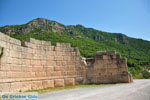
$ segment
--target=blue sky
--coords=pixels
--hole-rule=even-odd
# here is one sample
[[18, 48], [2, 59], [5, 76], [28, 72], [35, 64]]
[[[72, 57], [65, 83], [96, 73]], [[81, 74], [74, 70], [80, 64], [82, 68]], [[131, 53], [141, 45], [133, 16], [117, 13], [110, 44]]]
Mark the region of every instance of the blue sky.
[[81, 24], [85, 26], [86, 27], [91, 27], [96, 29], [105, 31], [109, 32], [113, 32], [122, 33], [127, 35], [131, 37], [141, 38], [146, 40], [150, 40], [150, 0], [0, 0], [0, 26], [9, 25], [24, 24], [31, 20], [39, 17], [46, 18], [52, 20], [54, 20], [66, 25], [72, 25]]

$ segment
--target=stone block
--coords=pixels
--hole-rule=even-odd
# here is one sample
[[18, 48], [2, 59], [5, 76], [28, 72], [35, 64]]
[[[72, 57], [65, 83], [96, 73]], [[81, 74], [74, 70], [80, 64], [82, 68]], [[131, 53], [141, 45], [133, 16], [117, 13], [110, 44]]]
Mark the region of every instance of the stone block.
[[35, 76], [38, 77], [45, 77], [46, 76], [46, 72], [35, 72]]
[[29, 43], [35, 44], [36, 40], [32, 38], [30, 38], [24, 41], [29, 42], [31, 42]]
[[22, 70], [22, 66], [21, 65], [11, 64], [10, 65], [10, 70], [13, 71], [21, 71]]
[[69, 43], [64, 43], [66, 44], [66, 48], [70, 48], [71, 46], [71, 44]]
[[9, 36], [4, 34], [5, 33], [1, 33], [0, 36], [0, 41], [10, 42], [8, 41], [10, 41], [10, 37]]
[[17, 58], [21, 58], [21, 56], [22, 52], [11, 50], [9, 52], [10, 57]]
[[13, 82], [15, 83], [11, 83], [10, 86], [10, 92], [19, 92], [21, 89], [23, 87], [21, 82]]
[[13, 38], [10, 38], [9, 42], [12, 44], [21, 46], [21, 41]]
[[42, 80], [43, 88], [54, 88], [54, 80], [44, 80], [43, 82]]
[[36, 45], [36, 49], [39, 50], [43, 50], [43, 46], [41, 45]]
[[32, 82], [30, 81], [26, 81], [28, 82], [22, 82], [22, 86], [21, 91], [25, 91], [32, 90]]
[[125, 58], [121, 58], [120, 61], [122, 64], [126, 64], [127, 63], [127, 59]]
[[47, 46], [43, 46], [43, 50], [42, 48], [44, 55], [48, 50], [49, 52], [49, 47]]
[[0, 79], [5, 79], [6, 77], [6, 71], [2, 71], [1, 69], [0, 74]]
[[103, 59], [105, 60], [109, 59], [108, 55], [103, 55]]
[[10, 72], [6, 72], [7, 76], [7, 78], [23, 78], [23, 74], [24, 73], [20, 72], [15, 71], [17, 72], [13, 71], [15, 72], [12, 71]]
[[63, 56], [58, 56], [56, 60], [59, 61], [63, 61]]
[[32, 81], [31, 85], [32, 83], [31, 88], [32, 90], [43, 89], [42, 81]]
[[21, 43], [22, 48], [23, 47], [33, 48], [32, 47], [32, 43], [23, 41]]
[[56, 56], [62, 56], [62, 52], [58, 51], [56, 52]]
[[54, 49], [56, 51], [61, 51], [61, 48], [56, 46]]
[[7, 45], [7, 42], [3, 41], [0, 41], [0, 47], [9, 48]]
[[42, 45], [47, 46], [51, 46], [51, 42], [49, 41], [42, 41]]
[[24, 66], [22, 66], [21, 69], [21, 71], [26, 72], [31, 72], [32, 71], [32, 67]]
[[116, 58], [119, 59], [121, 58], [121, 55], [120, 54], [116, 54]]
[[45, 60], [41, 60], [41, 64], [42, 66], [46, 66], [47, 65], [47, 61]]
[[[63, 75], [62, 71], [54, 71], [53, 75], [59, 77]], [[55, 70], [55, 69], [54, 68], [54, 70]]]
[[22, 51], [22, 47], [18, 45], [12, 45], [11, 43], [10, 48], [10, 50], [15, 50], [13, 51], [21, 52]]
[[53, 61], [54, 61], [54, 56], [48, 56], [47, 59], [48, 61], [46, 62]]
[[0, 86], [0, 92], [10, 92], [10, 83], [1, 83]]
[[41, 61], [42, 60], [31, 60], [31, 62], [30, 62], [32, 66], [42, 66]]
[[0, 71], [10, 71], [11, 69], [11, 68], [10, 64], [6, 63], [2, 63], [0, 66]]
[[57, 42], [56, 45], [56, 47], [60, 47], [61, 45], [62, 44]]
[[42, 41], [38, 40], [35, 39], [35, 44], [38, 45], [42, 45]]
[[54, 87], [64, 87], [64, 79], [55, 79], [54, 82]]
[[107, 55], [115, 55], [116, 53], [116, 51], [107, 51]]
[[46, 66], [46, 70], [49, 71], [54, 71], [54, 67], [52, 66]]
[[55, 66], [55, 63], [57, 63], [53, 61], [49, 61], [48, 63], [47, 61], [47, 66]]
[[66, 78], [65, 81], [65, 86], [71, 86], [75, 85], [75, 79], [73, 78]]
[[107, 52], [105, 51], [99, 51], [95, 54], [98, 55], [107, 55]]
[[56, 61], [56, 66], [62, 66], [62, 62], [60, 61]]
[[31, 65], [31, 61], [28, 59], [21, 59], [22, 63], [22, 65], [25, 65], [28, 66], [26, 65], [30, 66]]
[[54, 71], [62, 71], [63, 69], [64, 68], [60, 66], [56, 66], [55, 68], [54, 66]]
[[55, 47], [53, 46], [51, 46], [51, 50], [54, 51], [55, 51]]

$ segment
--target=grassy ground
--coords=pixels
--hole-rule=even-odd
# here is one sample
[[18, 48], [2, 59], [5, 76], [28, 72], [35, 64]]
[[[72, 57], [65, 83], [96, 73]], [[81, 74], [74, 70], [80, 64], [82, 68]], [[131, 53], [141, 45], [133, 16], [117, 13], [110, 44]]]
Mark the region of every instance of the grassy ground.
[[[64, 87], [52, 88], [47, 88], [38, 90], [34, 90], [28, 91], [26, 92], [38, 92], [40, 94], [48, 92], [56, 91], [68, 89], [82, 88], [98, 87], [101, 87], [106, 86], [117, 85], [115, 84], [97, 84], [99, 85], [95, 84], [89, 84], [85, 85], [80, 85], [68, 86]], [[122, 83], [116, 83], [119, 84], [124, 84]]]

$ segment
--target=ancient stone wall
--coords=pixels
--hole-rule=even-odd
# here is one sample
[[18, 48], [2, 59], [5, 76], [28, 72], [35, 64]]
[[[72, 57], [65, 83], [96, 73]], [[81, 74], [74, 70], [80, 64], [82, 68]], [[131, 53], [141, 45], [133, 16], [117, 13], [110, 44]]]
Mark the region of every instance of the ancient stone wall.
[[97, 52], [96, 56], [93, 58], [88, 58], [86, 59], [87, 61], [88, 66], [87, 64], [86, 78], [87, 76], [86, 81], [88, 83], [93, 83], [97, 84], [102, 83], [113, 83], [124, 82], [128, 83], [132, 82], [133, 78], [132, 80], [132, 75], [128, 72], [126, 58], [121, 58], [121, 56], [114, 51], [104, 51], [100, 52]]
[[[0, 58], [0, 92], [3, 91], [23, 91], [36, 89], [40, 89], [53, 87], [57, 87], [68, 86], [77, 84], [76, 79], [82, 79], [81, 75], [77, 70], [77, 69], [81, 69], [80, 66], [80, 54], [78, 49], [76, 48], [71, 48], [69, 43], [56, 43], [56, 46], [51, 46], [50, 42], [36, 40], [34, 39], [30, 39], [23, 43], [22, 43], [18, 40], [9, 37], [9, 36], [5, 35], [2, 33], [0, 33], [0, 53], [2, 56]], [[2, 50], [1, 48], [3, 48], [3, 54], [2, 54]]]
[[0, 92], [17, 91], [23, 91], [40, 89], [47, 88], [61, 87], [65, 86], [69, 86], [77, 84], [98, 83], [102, 83], [125, 82], [132, 82], [131, 75], [128, 73], [126, 63], [126, 59], [122, 58], [120, 58], [120, 55], [117, 55], [113, 52], [98, 52], [94, 59], [87, 59], [87, 63], [85, 58], [80, 57], [80, 53], [78, 49], [76, 48], [72, 48], [69, 43], [56, 43], [56, 45], [52, 46], [50, 42], [46, 41], [43, 41], [32, 39], [31, 38], [24, 42], [17, 40], [6, 35], [2, 33], [0, 33]]

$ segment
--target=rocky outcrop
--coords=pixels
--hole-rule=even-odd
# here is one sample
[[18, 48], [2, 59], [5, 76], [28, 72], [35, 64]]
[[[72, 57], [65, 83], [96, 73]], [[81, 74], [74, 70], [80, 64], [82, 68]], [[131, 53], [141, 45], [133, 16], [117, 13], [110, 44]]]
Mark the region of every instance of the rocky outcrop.
[[21, 25], [17, 25], [2, 27], [1, 26], [0, 31], [6, 34], [25, 34], [33, 32], [55, 32], [62, 33], [66, 28], [65, 26], [57, 22], [49, 20], [42, 18], [38, 18], [36, 19], [35, 19], [31, 21], [26, 24], [24, 24], [20, 26]]

